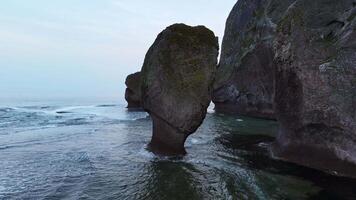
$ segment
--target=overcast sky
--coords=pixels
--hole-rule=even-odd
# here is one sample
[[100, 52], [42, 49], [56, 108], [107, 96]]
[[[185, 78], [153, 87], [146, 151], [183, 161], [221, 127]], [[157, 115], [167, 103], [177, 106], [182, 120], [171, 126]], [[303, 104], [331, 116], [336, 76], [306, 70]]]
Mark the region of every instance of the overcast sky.
[[146, 51], [153, 42], [159, 32], [169, 25], [180, 22], [190, 25], [204, 25], [213, 30], [215, 34], [222, 38], [226, 19], [236, 0], [117, 0], [2, 0], [0, 6], [0, 99], [63, 98], [104, 98], [117, 99], [122, 102], [125, 88], [124, 83], [126, 75], [137, 71], [141, 68]]

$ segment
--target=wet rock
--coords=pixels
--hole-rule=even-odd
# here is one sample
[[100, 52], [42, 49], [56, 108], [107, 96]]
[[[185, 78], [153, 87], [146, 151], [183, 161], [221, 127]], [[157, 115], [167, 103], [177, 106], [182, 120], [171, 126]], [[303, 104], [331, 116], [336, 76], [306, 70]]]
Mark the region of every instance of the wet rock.
[[275, 101], [277, 117], [280, 124], [279, 136], [272, 150], [275, 156], [288, 161], [323, 170], [336, 174], [356, 177], [356, 38], [355, 1], [351, 0], [298, 0], [291, 6], [278, 27], [278, 35], [275, 42], [276, 70], [276, 92]]
[[273, 43], [276, 33], [276, 28], [283, 14], [294, 0], [239, 0], [234, 7], [227, 19], [225, 33], [222, 45], [222, 53], [214, 88], [213, 101], [216, 105], [215, 109], [219, 112], [239, 114], [253, 117], [257, 117], [273, 119], [275, 118], [273, 107], [274, 97], [274, 59]]
[[153, 152], [161, 154], [185, 154], [184, 143], [187, 137], [194, 132], [200, 126], [204, 119], [211, 100], [212, 88], [213, 80], [215, 76], [218, 52], [218, 41], [213, 32], [203, 26], [192, 27], [182, 24], [176, 24], [167, 28], [162, 32], [158, 36], [146, 55], [142, 71], [142, 95], [143, 107], [150, 115], [153, 121], [153, 134], [151, 142], [149, 146]]
[[138, 72], [127, 76], [125, 83], [127, 87], [125, 93], [125, 98], [127, 102], [128, 103], [127, 108], [131, 109], [135, 109], [142, 108], [141, 97], [141, 74], [142, 73]]

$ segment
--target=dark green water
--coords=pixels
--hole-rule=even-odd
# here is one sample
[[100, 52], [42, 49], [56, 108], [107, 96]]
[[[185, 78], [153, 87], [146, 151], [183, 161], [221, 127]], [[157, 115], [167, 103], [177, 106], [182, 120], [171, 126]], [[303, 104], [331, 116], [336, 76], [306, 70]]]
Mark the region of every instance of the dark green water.
[[0, 108], [0, 199], [168, 199], [292, 199], [356, 199], [356, 182], [349, 179], [334, 177], [315, 170], [271, 159], [268, 153], [268, 146], [272, 142], [277, 130], [277, 122], [209, 113], [200, 130], [188, 138], [186, 145], [188, 154], [183, 157], [158, 157], [145, 150], [145, 145], [150, 141], [151, 131], [151, 121], [144, 112], [127, 112], [124, 106], [110, 105], [73, 106], [63, 105], [45, 105]]

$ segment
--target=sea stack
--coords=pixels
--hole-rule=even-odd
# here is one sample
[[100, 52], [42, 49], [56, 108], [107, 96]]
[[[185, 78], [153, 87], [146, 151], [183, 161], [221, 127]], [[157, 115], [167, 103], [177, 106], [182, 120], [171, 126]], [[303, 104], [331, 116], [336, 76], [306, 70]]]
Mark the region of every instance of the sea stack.
[[211, 101], [212, 87], [215, 75], [218, 55], [218, 40], [212, 31], [203, 26], [190, 27], [184, 24], [175, 24], [170, 26], [160, 33], [154, 43], [147, 52], [141, 73], [141, 87], [143, 108], [149, 113], [153, 121], [153, 133], [149, 148], [154, 153], [165, 155], [172, 155], [185, 154], [184, 142], [188, 136], [196, 131], [203, 121], [206, 115], [207, 109]]
[[132, 109], [137, 109], [142, 108], [141, 97], [141, 74], [140, 72], [136, 72], [138, 73], [131, 74], [127, 76], [125, 83], [127, 87], [125, 93], [125, 98], [127, 102], [128, 103], [127, 108]]
[[297, 0], [288, 10], [278, 28], [278, 34], [275, 45], [277, 67], [276, 72], [276, 91], [275, 100], [277, 117], [280, 124], [279, 135], [273, 149], [274, 155], [285, 160], [311, 167], [328, 171], [334, 174], [351, 176], [356, 177], [356, 30], [356, 17], [355, 0]]

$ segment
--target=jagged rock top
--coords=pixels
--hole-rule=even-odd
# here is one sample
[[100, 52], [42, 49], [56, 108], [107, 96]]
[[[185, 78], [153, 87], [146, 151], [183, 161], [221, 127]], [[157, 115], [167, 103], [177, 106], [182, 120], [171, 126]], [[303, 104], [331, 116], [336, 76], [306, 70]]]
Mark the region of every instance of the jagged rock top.
[[170, 38], [171, 42], [179, 45], [185, 46], [186, 45], [201, 44], [200, 45], [204, 44], [218, 47], [217, 39], [214, 33], [210, 30], [204, 26], [196, 26], [194, 27], [188, 26], [184, 24], [175, 24], [168, 27], [160, 34], [158, 36], [157, 40], [159, 40], [163, 37], [169, 35], [170, 35], [169, 40]]

